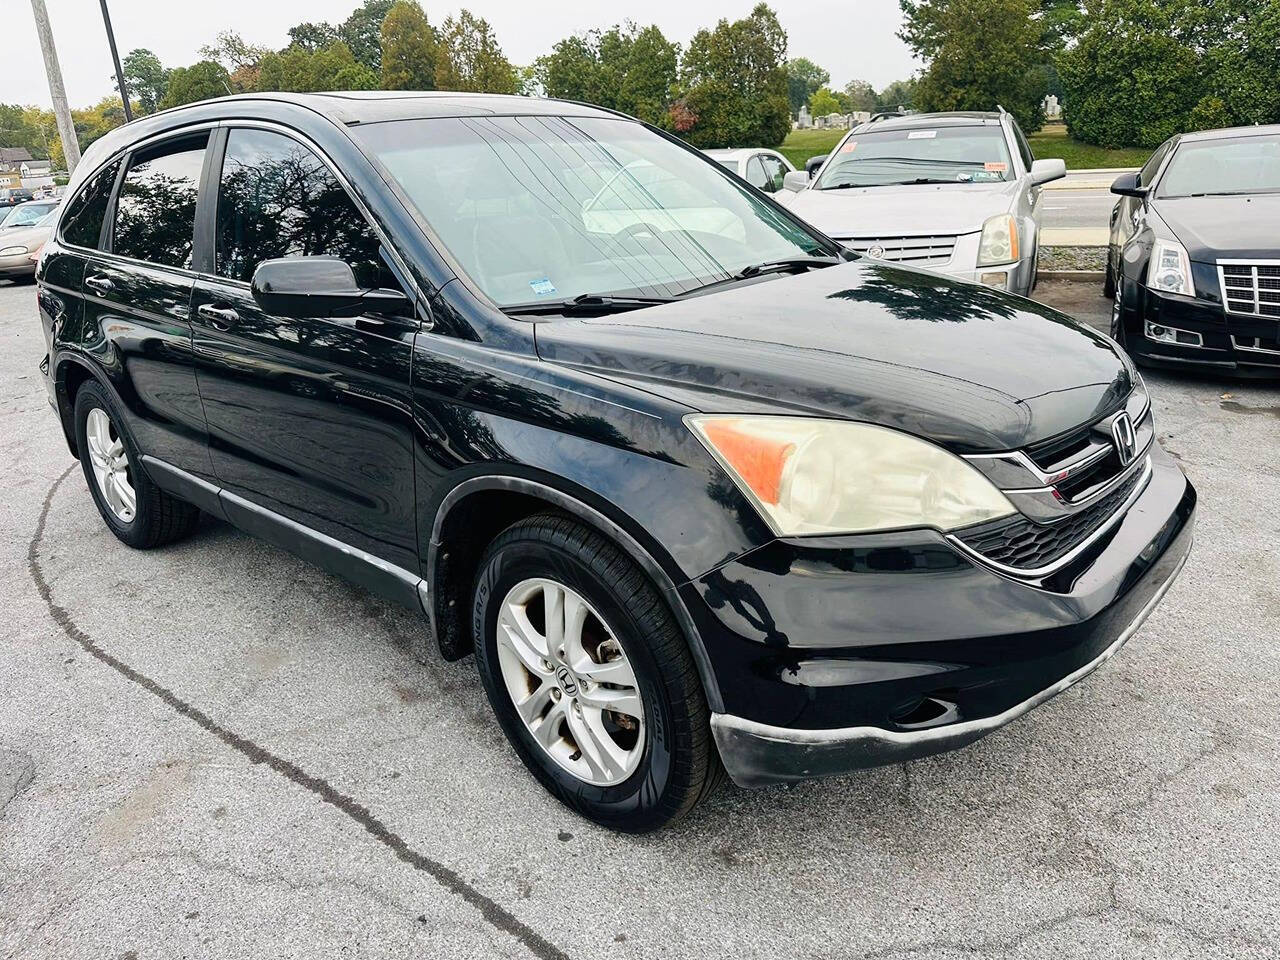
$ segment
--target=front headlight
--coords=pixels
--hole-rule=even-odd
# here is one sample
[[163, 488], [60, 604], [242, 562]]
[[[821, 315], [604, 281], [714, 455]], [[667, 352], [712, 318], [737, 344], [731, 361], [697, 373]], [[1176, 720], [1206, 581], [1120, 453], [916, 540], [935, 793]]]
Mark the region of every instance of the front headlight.
[[779, 536], [866, 532], [924, 527], [947, 531], [1013, 514], [1014, 506], [983, 475], [959, 457], [916, 437], [883, 427], [844, 421], [782, 416], [692, 416], [686, 421]]
[[977, 263], [977, 267], [984, 267], [1015, 263], [1020, 257], [1017, 221], [1012, 215], [1002, 214], [986, 219], [981, 234]]
[[11, 246], [0, 249], [0, 256], [14, 256], [26, 253], [28, 252], [28, 248], [24, 246]]
[[1147, 284], [1149, 289], [1193, 297], [1195, 293], [1188, 256], [1182, 245], [1172, 240], [1158, 239], [1154, 242], [1148, 269]]

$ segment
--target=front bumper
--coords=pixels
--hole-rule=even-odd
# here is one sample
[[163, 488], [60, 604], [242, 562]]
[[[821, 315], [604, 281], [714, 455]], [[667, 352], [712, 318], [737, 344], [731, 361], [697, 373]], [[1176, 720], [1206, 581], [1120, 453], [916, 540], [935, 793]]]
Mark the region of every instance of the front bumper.
[[725, 767], [738, 785], [755, 786], [835, 774], [930, 755], [964, 746], [1031, 710], [1092, 672], [1136, 632], [1180, 572], [1192, 543], [1195, 492], [1171, 458], [1155, 448], [1152, 479], [1119, 523], [1048, 583], [1024, 583], [957, 553], [944, 541], [909, 548], [903, 537], [837, 538], [802, 545], [780, 540], [701, 578], [686, 597], [703, 603], [693, 611], [718, 674], [726, 711], [712, 716], [712, 727]]
[[[1280, 319], [1227, 313], [1219, 301], [1165, 294], [1142, 286], [1138, 296], [1128, 297], [1129, 303], [1137, 303], [1127, 311], [1124, 320], [1127, 351], [1148, 364], [1201, 369], [1243, 376], [1280, 377]], [[1153, 328], [1168, 331], [1174, 335], [1174, 341], [1158, 340], [1152, 334]]]

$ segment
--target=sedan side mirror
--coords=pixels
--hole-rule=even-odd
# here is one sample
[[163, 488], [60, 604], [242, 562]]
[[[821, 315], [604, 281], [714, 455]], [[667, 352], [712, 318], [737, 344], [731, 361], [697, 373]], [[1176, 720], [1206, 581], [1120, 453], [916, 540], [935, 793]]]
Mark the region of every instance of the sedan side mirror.
[[812, 175], [805, 171], [790, 171], [785, 174], [783, 181], [783, 189], [792, 192], [797, 192], [805, 189]]
[[1148, 189], [1139, 185], [1139, 172], [1123, 174], [1116, 179], [1111, 187], [1111, 192], [1117, 195], [1142, 198], [1146, 196]]
[[809, 158], [805, 164], [805, 171], [809, 179], [813, 179], [819, 169], [827, 159], [827, 155], [822, 155]]
[[1061, 159], [1043, 159], [1034, 161], [1029, 172], [1033, 184], [1038, 185], [1065, 178], [1066, 174], [1065, 162]]
[[357, 317], [365, 314], [410, 315], [412, 303], [401, 291], [378, 288], [360, 288], [350, 265], [338, 258], [322, 256], [307, 256], [262, 261], [254, 272], [251, 288], [255, 301], [268, 314], [299, 319], [323, 317]]

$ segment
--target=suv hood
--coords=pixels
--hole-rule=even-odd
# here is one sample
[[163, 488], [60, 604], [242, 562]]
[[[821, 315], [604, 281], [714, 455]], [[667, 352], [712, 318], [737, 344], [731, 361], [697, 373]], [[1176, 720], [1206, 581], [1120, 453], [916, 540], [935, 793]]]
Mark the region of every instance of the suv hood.
[[535, 334], [539, 356], [548, 361], [578, 367], [672, 399], [700, 412], [807, 413], [874, 423], [923, 436], [958, 452], [1010, 450], [1043, 440], [1110, 414], [1132, 389], [1131, 373], [1109, 340], [1060, 313], [1013, 296], [925, 271], [862, 260], [801, 275], [769, 278], [718, 293], [608, 317], [537, 323]]
[[824, 190], [806, 189], [784, 198], [785, 205], [826, 234], [836, 239], [977, 233], [988, 217], [1010, 211], [1019, 188], [1018, 181], [1005, 182], [940, 184]]
[[1220, 258], [1259, 259], [1280, 259], [1280, 237], [1275, 226], [1280, 220], [1280, 195], [1260, 194], [1252, 196], [1229, 196], [1156, 199], [1155, 204], [1159, 217], [1166, 223], [1186, 249], [1191, 260], [1213, 264]]

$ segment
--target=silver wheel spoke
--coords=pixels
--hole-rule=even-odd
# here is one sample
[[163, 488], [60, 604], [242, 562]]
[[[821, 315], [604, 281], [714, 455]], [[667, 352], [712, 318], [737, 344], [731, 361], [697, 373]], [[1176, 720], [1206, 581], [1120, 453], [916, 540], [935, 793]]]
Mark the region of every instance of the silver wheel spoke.
[[101, 407], [90, 410], [86, 418], [86, 441], [90, 465], [101, 496], [113, 514], [123, 522], [132, 522], [137, 508], [136, 493], [129, 479], [129, 459], [121, 436], [114, 429], [108, 414]]
[[543, 584], [542, 590], [544, 606], [544, 617], [548, 649], [558, 657], [558, 652], [564, 640], [564, 614], [565, 592], [559, 585], [549, 581]]
[[588, 658], [583, 646], [583, 628], [590, 611], [584, 600], [574, 592], [563, 592], [563, 644], [565, 651], [564, 661], [577, 672], [576, 664]]
[[509, 603], [505, 603], [498, 624], [498, 641], [512, 651], [527, 670], [537, 676], [546, 678], [552, 675], [550, 670], [546, 669], [545, 663], [549, 658], [546, 639], [537, 632], [522, 609], [518, 609]]
[[562, 739], [562, 722], [567, 715], [562, 703], [554, 705], [542, 720], [530, 725], [529, 729], [535, 738], [548, 752], [552, 746]]
[[637, 690], [629, 687], [625, 688], [594, 687], [581, 691], [577, 698], [582, 705], [596, 710], [609, 710], [638, 719], [643, 717], [642, 702]]
[[578, 712], [569, 709], [565, 714], [569, 729], [582, 756], [596, 778], [611, 781], [620, 780], [627, 767], [628, 752], [619, 746], [605, 729], [599, 711], [589, 708]]
[[543, 681], [535, 689], [522, 699], [514, 701], [517, 710], [526, 723], [532, 726], [543, 712], [548, 704], [552, 702], [552, 690], [556, 689], [553, 683]]
[[636, 684], [634, 673], [628, 661], [623, 657], [601, 663], [597, 663], [584, 655], [583, 659], [572, 666], [577, 674], [598, 683], [634, 688]]

